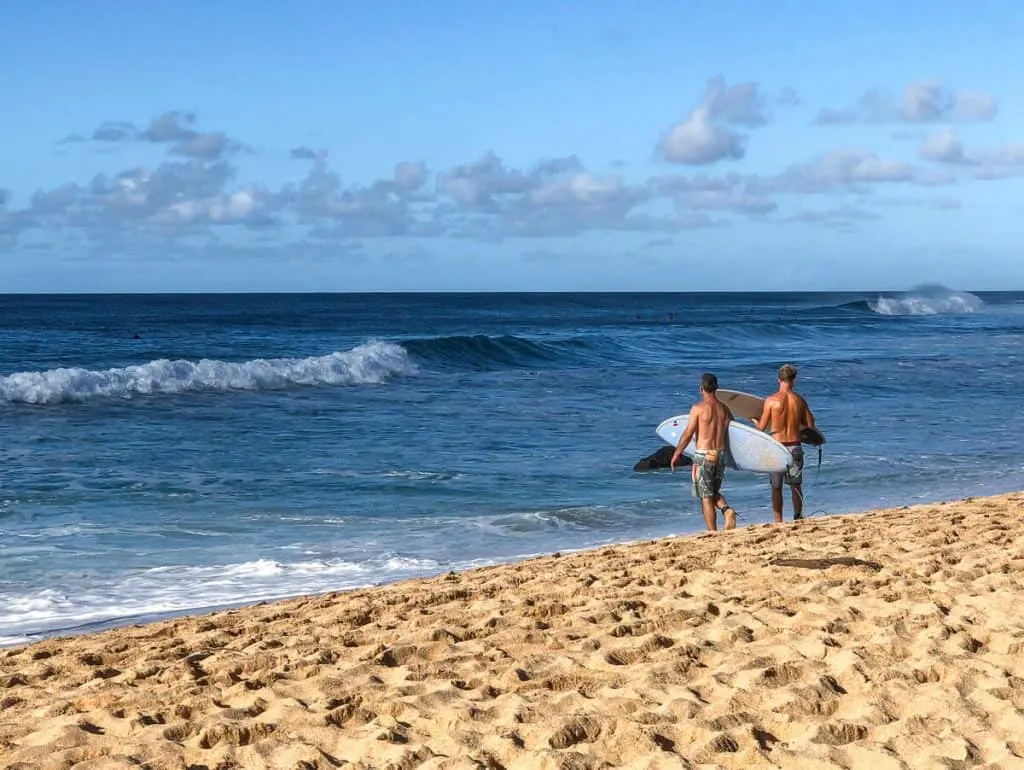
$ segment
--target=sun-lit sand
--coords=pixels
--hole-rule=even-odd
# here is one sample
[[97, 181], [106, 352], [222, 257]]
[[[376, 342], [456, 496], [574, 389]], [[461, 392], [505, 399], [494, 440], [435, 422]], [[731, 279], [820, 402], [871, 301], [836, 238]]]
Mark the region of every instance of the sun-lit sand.
[[558, 556], [354, 592], [299, 599], [0, 650], [0, 766], [7, 768], [511, 768], [967, 768], [1024, 767], [1024, 493], [743, 529]]

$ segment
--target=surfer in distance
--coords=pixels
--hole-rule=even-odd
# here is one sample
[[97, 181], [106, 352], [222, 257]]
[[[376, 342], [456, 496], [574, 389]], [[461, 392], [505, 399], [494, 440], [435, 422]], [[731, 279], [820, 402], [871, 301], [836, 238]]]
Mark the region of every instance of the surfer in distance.
[[701, 502], [702, 511], [708, 531], [717, 531], [717, 508], [722, 510], [726, 529], [735, 529], [735, 512], [728, 504], [721, 492], [725, 471], [725, 452], [727, 448], [729, 425], [733, 418], [732, 412], [717, 397], [718, 380], [714, 373], [705, 373], [701, 376], [699, 390], [702, 398], [691, 407], [688, 421], [671, 459], [670, 466], [673, 473], [680, 456], [696, 434], [696, 448], [691, 466], [693, 493]]
[[804, 461], [804, 454], [800, 438], [801, 431], [804, 427], [815, 428], [814, 416], [805, 399], [793, 389], [797, 374], [797, 368], [788, 362], [778, 369], [778, 391], [765, 399], [760, 417], [752, 421], [760, 431], [769, 430], [772, 436], [789, 449], [793, 459], [787, 471], [769, 474], [774, 517], [777, 524], [783, 522], [783, 481], [791, 488], [794, 521], [803, 518], [802, 476]]

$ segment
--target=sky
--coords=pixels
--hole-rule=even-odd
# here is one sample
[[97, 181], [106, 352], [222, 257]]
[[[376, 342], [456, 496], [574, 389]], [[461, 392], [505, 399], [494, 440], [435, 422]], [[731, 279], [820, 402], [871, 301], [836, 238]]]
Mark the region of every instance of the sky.
[[329, 291], [690, 291], [897, 290], [931, 282], [965, 290], [1024, 289], [1024, 72], [1020, 68], [1024, 5], [1017, 2], [798, 2], [616, 0], [357, 4], [311, 0], [291, 5], [243, 2], [152, 4], [0, 1], [0, 292]]

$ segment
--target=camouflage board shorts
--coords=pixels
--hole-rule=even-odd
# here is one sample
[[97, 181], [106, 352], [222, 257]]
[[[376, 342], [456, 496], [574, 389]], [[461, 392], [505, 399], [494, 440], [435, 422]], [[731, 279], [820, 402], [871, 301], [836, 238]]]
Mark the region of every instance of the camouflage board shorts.
[[720, 492], [724, 478], [725, 468], [725, 459], [722, 453], [710, 449], [710, 451], [698, 451], [694, 454], [692, 468], [693, 494], [695, 498], [701, 499], [710, 497], [717, 498]]
[[792, 456], [792, 461], [786, 472], [773, 473], [769, 474], [772, 488], [781, 489], [783, 481], [791, 486], [802, 484], [802, 475], [804, 463], [804, 453], [802, 445], [795, 445], [793, 446], [787, 446]]

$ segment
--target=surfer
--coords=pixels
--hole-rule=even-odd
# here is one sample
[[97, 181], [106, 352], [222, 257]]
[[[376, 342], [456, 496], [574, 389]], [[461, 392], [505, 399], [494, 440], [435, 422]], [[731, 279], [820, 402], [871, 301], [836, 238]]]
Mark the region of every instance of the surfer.
[[686, 426], [671, 459], [670, 466], [673, 472], [680, 457], [692, 438], [696, 435], [696, 447], [691, 468], [694, 497], [700, 499], [703, 514], [708, 531], [717, 531], [717, 508], [722, 510], [725, 522], [725, 529], [735, 529], [735, 513], [720, 492], [724, 478], [725, 466], [725, 452], [727, 448], [729, 424], [733, 417], [731, 412], [717, 397], [718, 380], [714, 373], [704, 373], [701, 378], [699, 389], [703, 399], [692, 406]]
[[783, 481], [791, 488], [794, 521], [803, 518], [802, 478], [804, 454], [800, 438], [801, 431], [804, 427], [815, 428], [814, 415], [804, 398], [793, 389], [798, 369], [788, 362], [778, 369], [778, 391], [765, 399], [760, 418], [753, 420], [755, 426], [762, 431], [768, 429], [777, 440], [789, 449], [793, 459], [787, 471], [769, 474], [771, 488], [773, 513], [776, 523], [783, 523]]

